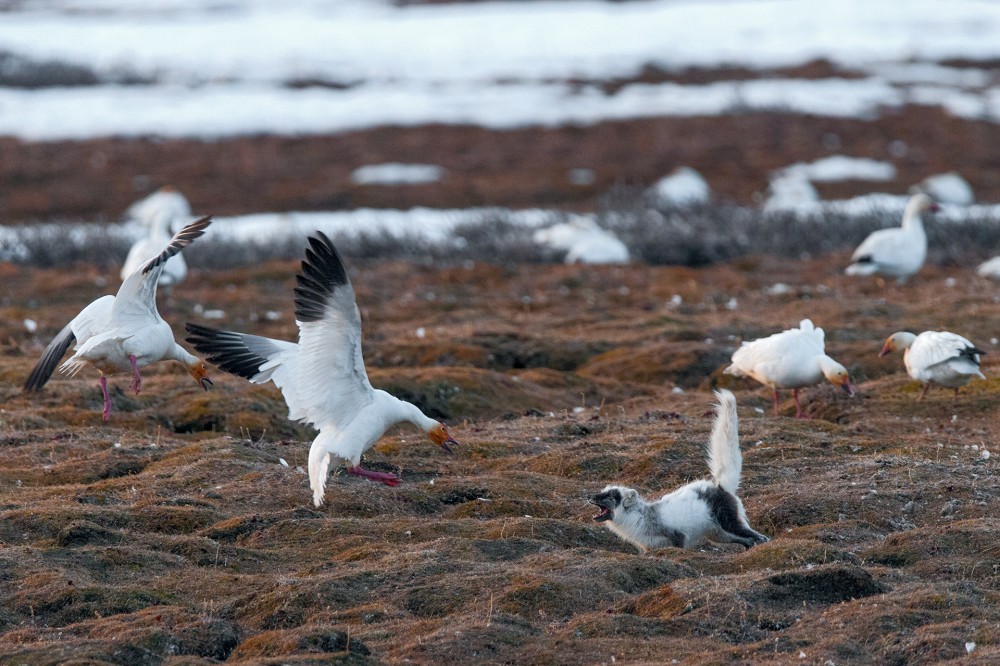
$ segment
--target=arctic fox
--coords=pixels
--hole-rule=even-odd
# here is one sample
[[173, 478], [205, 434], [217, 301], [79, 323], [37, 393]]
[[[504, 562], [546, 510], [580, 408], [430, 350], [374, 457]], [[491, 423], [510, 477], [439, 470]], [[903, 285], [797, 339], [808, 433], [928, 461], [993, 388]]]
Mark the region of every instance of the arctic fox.
[[715, 393], [720, 402], [707, 451], [707, 462], [712, 478], [689, 483], [654, 502], [645, 501], [635, 489], [619, 486], [607, 486], [590, 500], [601, 509], [593, 520], [605, 523], [608, 528], [643, 551], [667, 546], [687, 548], [705, 537], [720, 542], [739, 543], [747, 548], [768, 541], [768, 537], [753, 530], [749, 525], [743, 504], [736, 494], [741, 474], [742, 460], [738, 437], [738, 422], [735, 397], [726, 389]]

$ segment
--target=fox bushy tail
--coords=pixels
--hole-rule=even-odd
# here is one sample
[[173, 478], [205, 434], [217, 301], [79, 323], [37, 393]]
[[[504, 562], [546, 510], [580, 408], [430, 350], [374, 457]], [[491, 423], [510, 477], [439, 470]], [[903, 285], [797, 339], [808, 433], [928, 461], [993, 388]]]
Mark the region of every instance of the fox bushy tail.
[[742, 464], [742, 457], [739, 445], [737, 407], [735, 397], [731, 391], [723, 389], [714, 393], [719, 400], [716, 417], [707, 449], [707, 463], [713, 478], [719, 486], [732, 494], [736, 494], [740, 481]]

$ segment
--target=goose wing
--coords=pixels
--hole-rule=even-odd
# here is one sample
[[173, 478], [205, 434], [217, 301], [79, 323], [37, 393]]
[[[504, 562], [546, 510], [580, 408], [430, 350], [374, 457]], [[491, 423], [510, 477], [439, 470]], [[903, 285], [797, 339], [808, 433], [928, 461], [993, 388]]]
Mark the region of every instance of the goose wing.
[[945, 362], [952, 361], [964, 361], [971, 362], [978, 368], [980, 361], [980, 355], [985, 353], [967, 339], [954, 333], [943, 331], [928, 331], [919, 335], [909, 349], [909, 360], [913, 367], [920, 369], [928, 369]]
[[[261, 384], [274, 380], [278, 387], [283, 389], [288, 379], [296, 374], [294, 368], [297, 364], [299, 346], [295, 343], [232, 331], [219, 330], [187, 322], [186, 329], [189, 334], [186, 340], [191, 344], [211, 362], [227, 372], [244, 378], [254, 383]], [[268, 365], [268, 370], [260, 371], [264, 365]]]
[[[332, 242], [321, 232], [316, 232], [309, 240], [306, 256], [302, 263], [295, 290], [295, 312], [299, 327], [298, 369], [294, 377], [284, 378], [286, 369], [274, 367], [272, 377], [276, 383], [284, 382], [283, 392], [290, 411], [290, 418], [304, 419], [319, 428], [328, 427], [341, 428], [374, 401], [374, 391], [369, 381], [364, 364], [361, 345], [361, 323], [353, 289], [341, 257]], [[266, 364], [259, 369], [270, 372], [273, 366]]]
[[55, 368], [66, 352], [76, 339], [72, 330], [72, 322], [64, 327], [49, 344], [44, 351], [41, 358], [32, 370], [24, 386], [24, 391], [31, 392], [40, 390], [47, 382]]
[[24, 390], [29, 392], [39, 390], [45, 385], [61, 359], [72, 345], [78, 341], [82, 344], [102, 331], [107, 325], [115, 298], [109, 294], [93, 301], [62, 329], [49, 344], [44, 351], [41, 358], [31, 372], [24, 386]]
[[211, 222], [211, 216], [205, 216], [191, 223], [175, 234], [165, 248], [131, 273], [125, 280], [117, 292], [111, 314], [111, 324], [128, 327], [136, 321], [153, 320], [160, 319], [156, 306], [156, 290], [160, 275], [166, 262], [203, 234]]
[[747, 373], [762, 363], [777, 363], [782, 360], [812, 357], [823, 352], [823, 330], [815, 328], [810, 320], [805, 319], [800, 322], [800, 327], [786, 330], [767, 337], [745, 342], [733, 354], [731, 368]]

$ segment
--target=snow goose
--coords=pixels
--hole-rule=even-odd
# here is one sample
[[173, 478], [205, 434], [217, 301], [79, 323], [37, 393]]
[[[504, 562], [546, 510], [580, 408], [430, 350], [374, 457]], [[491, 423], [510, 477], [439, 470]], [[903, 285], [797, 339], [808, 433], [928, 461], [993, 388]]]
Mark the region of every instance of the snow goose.
[[60, 366], [60, 371], [73, 377], [86, 365], [92, 365], [99, 371], [104, 403], [103, 418], [109, 420], [111, 411], [106, 375], [131, 370], [133, 377], [131, 388], [137, 395], [141, 389], [140, 368], [162, 360], [172, 359], [182, 363], [203, 389], [207, 390], [206, 384], [211, 384], [205, 364], [176, 343], [170, 326], [160, 317], [156, 305], [157, 282], [164, 265], [169, 259], [202, 235], [211, 222], [211, 217], [203, 217], [185, 227], [175, 235], [161, 252], [128, 276], [114, 296], [106, 295], [92, 302], [64, 327], [48, 346], [26, 381], [25, 392], [39, 391], [48, 380], [60, 359], [75, 341], [75, 353]]
[[995, 256], [990, 259], [980, 264], [976, 270], [976, 274], [982, 277], [987, 277], [996, 280], [1000, 280], [1000, 256]]
[[673, 171], [656, 182], [650, 189], [654, 200], [661, 206], [669, 206], [684, 207], [707, 204], [710, 198], [710, 189], [708, 184], [700, 173], [690, 167], [680, 166]]
[[173, 187], [168, 185], [133, 203], [125, 212], [125, 218], [133, 220], [144, 226], [151, 226], [161, 218], [165, 218], [171, 223], [187, 224], [192, 217], [192, 210], [186, 197]]
[[799, 326], [767, 337], [743, 343], [732, 356], [732, 363], [723, 373], [741, 377], [750, 377], [773, 389], [774, 411], [778, 413], [779, 389], [793, 389], [797, 418], [803, 418], [797, 389], [819, 383], [824, 377], [833, 384], [842, 388], [850, 395], [854, 395], [847, 370], [840, 364], [824, 353], [824, 330], [815, 327], [810, 319], [803, 319]]
[[815, 207], [820, 200], [819, 194], [806, 176], [799, 172], [783, 170], [776, 173], [769, 182], [767, 196], [762, 207], [762, 212], [767, 215], [792, 212], [809, 211]]
[[626, 264], [630, 259], [628, 248], [616, 235], [602, 228], [589, 217], [577, 216], [569, 221], [535, 231], [533, 238], [536, 243], [547, 246], [556, 251], [566, 251], [565, 263], [570, 264], [578, 263], [597, 264]]
[[967, 339], [954, 333], [943, 331], [926, 331], [918, 335], [908, 332], [897, 332], [889, 336], [879, 354], [880, 357], [896, 351], [903, 350], [904, 364], [910, 377], [923, 383], [924, 387], [919, 397], [920, 400], [926, 395], [931, 381], [953, 389], [957, 398], [959, 388], [969, 383], [973, 377], [985, 378], [980, 369], [980, 356], [985, 353]]
[[[174, 230], [182, 227], [192, 220], [192, 211], [189, 202], [181, 193], [171, 186], [165, 186], [133, 204], [124, 212], [126, 218], [147, 229], [147, 236], [138, 240], [131, 248], [121, 271], [121, 279], [125, 280], [136, 268], [158, 253], [168, 242]], [[187, 266], [182, 254], [177, 254], [170, 258], [162, 270], [159, 285], [169, 289], [183, 281], [187, 273]]]
[[372, 387], [367, 376], [361, 349], [361, 322], [353, 288], [339, 252], [324, 234], [316, 232], [310, 239], [297, 279], [294, 302], [299, 334], [299, 343], [215, 329], [189, 323], [187, 340], [223, 370], [240, 376], [256, 384], [272, 381], [281, 390], [289, 410], [288, 418], [313, 425], [320, 432], [311, 445], [308, 461], [310, 483], [315, 506], [322, 506], [331, 454], [347, 461], [349, 473], [392, 486], [401, 481], [395, 475], [367, 470], [360, 466], [360, 458], [394, 423], [409, 422], [423, 430], [431, 441], [450, 452], [449, 444], [457, 444], [444, 424], [423, 414], [417, 406]]
[[876, 274], [896, 279], [899, 284], [905, 283], [908, 278], [920, 270], [925, 260], [927, 251], [927, 239], [921, 219], [922, 212], [939, 210], [937, 204], [925, 193], [917, 193], [911, 197], [905, 208], [901, 227], [874, 231], [859, 245], [852, 256], [850, 265], [844, 271], [849, 275], [871, 275]]
[[957, 172], [952, 171], [927, 177], [915, 186], [916, 191], [921, 191], [929, 195], [937, 202], [967, 206], [973, 204], [975, 200], [973, 191], [969, 183]]

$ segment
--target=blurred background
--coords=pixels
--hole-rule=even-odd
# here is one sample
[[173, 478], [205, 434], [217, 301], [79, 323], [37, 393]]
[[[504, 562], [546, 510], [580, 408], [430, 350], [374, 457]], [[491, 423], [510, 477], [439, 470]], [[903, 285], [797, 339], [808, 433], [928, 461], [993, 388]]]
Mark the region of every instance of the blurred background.
[[[1000, 4], [980, 1], [736, 0], [609, 2], [590, 0], [491, 2], [320, 0], [4, 0], [0, 10], [0, 259], [62, 261], [42, 223], [88, 224], [65, 252], [100, 260], [88, 237], [119, 259], [141, 230], [128, 226], [102, 231], [108, 222], [128, 221], [130, 204], [168, 185], [185, 196], [193, 213], [221, 216], [212, 233], [278, 248], [274, 239], [294, 235], [289, 255], [313, 227], [375, 240], [407, 236], [453, 252], [477, 245], [470, 229], [487, 224], [518, 238], [515, 249], [528, 260], [566, 249], [535, 241], [529, 232], [575, 215], [618, 234], [635, 256], [652, 262], [697, 263], [756, 249], [748, 246], [717, 253], [718, 239], [702, 242], [699, 231], [739, 239], [736, 232], [775, 219], [835, 218], [845, 224], [822, 247], [854, 243], [874, 226], [895, 223], [910, 188], [922, 182], [946, 205], [944, 219], [991, 223], [997, 214], [988, 203], [1000, 200]], [[649, 234], [698, 247], [671, 254], [644, 251]], [[890, 210], [886, 218], [870, 219], [873, 210]], [[867, 215], [856, 231], [848, 222]]]

